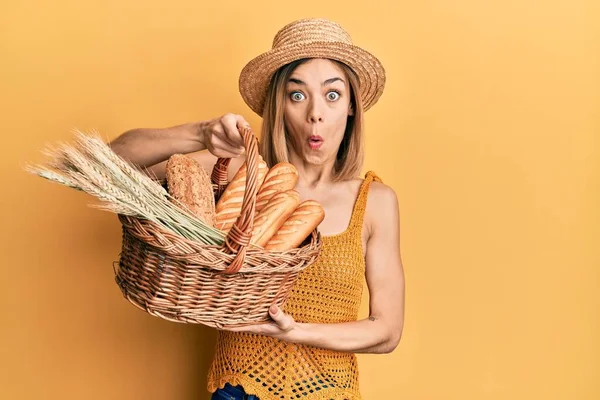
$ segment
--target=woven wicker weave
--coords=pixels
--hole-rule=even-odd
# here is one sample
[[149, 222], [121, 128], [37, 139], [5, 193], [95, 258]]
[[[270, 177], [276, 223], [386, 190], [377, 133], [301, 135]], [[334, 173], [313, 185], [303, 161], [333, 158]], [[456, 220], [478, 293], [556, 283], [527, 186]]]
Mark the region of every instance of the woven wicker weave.
[[[322, 244], [319, 233], [316, 229], [300, 248], [284, 252], [268, 252], [250, 244], [257, 191], [258, 151], [257, 141], [251, 129], [242, 129], [247, 155], [247, 184], [240, 216], [226, 238], [223, 246], [213, 246], [191, 241], [161, 228], [152, 222], [119, 214], [123, 229], [122, 251], [115, 273], [117, 282], [124, 296], [133, 304], [152, 315], [174, 322], [197, 323], [219, 328], [249, 325], [269, 321], [268, 309], [273, 304], [283, 306], [297, 278], [298, 273], [313, 263], [318, 255]], [[229, 159], [219, 159], [213, 170], [212, 179], [217, 200], [226, 187]]]

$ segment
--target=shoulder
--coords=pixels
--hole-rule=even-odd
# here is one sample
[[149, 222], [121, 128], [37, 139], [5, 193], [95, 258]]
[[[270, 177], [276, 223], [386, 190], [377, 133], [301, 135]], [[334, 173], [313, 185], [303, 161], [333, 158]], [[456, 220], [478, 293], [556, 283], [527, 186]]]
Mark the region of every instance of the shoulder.
[[374, 204], [379, 209], [389, 210], [392, 208], [397, 208], [398, 204], [397, 196], [395, 190], [391, 187], [381, 182], [373, 181], [370, 185], [368, 196], [368, 202]]
[[358, 178], [352, 178], [350, 179], [344, 180], [335, 184], [331, 188], [331, 192], [342, 195], [346, 197], [357, 198], [362, 184], [364, 179]]
[[365, 219], [368, 225], [370, 235], [372, 235], [382, 228], [389, 227], [390, 223], [399, 219], [399, 204], [397, 194], [393, 188], [383, 183], [375, 181], [371, 183], [368, 193]]

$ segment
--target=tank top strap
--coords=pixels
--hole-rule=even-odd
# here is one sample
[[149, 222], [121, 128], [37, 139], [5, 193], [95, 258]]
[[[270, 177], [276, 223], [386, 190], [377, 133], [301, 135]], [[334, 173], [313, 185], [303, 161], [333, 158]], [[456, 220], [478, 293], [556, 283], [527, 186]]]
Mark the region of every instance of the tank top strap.
[[373, 181], [378, 182], [383, 182], [373, 171], [368, 171], [365, 175], [365, 177], [360, 187], [359, 191], [354, 207], [350, 224], [352, 229], [358, 229], [361, 234], [366, 208], [368, 194], [370, 186]]

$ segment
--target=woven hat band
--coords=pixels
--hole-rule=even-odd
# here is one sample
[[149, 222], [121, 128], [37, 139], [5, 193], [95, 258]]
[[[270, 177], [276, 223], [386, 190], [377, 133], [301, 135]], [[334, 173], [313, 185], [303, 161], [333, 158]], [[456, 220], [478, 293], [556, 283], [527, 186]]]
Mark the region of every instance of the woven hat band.
[[340, 42], [348, 44], [353, 44], [350, 35], [339, 25], [331, 21], [319, 19], [313, 19], [309, 20], [305, 20], [295, 23], [287, 25], [278, 32], [273, 41], [273, 48], [294, 44], [298, 45], [307, 43], [318, 42]]

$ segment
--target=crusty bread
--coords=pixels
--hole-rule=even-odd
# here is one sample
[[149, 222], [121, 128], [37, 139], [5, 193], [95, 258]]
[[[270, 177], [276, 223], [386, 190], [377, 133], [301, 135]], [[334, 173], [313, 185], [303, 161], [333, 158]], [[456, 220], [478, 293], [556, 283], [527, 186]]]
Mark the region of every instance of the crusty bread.
[[283, 224], [296, 208], [300, 202], [299, 192], [293, 190], [289, 190], [284, 192], [280, 192], [276, 194], [268, 201], [266, 205], [255, 218], [251, 241], [260, 246], [265, 246], [269, 240]]
[[265, 246], [265, 249], [269, 251], [285, 251], [298, 247], [323, 220], [325, 216], [325, 212], [320, 204], [313, 200], [306, 200], [298, 205], [296, 209], [271, 238]]
[[201, 165], [194, 158], [181, 154], [174, 154], [168, 160], [166, 166], [166, 176], [168, 191], [170, 195], [188, 209], [194, 215], [208, 225], [214, 226], [215, 222], [215, 209], [214, 194], [210, 177]]
[[276, 193], [294, 189], [298, 180], [298, 172], [293, 164], [286, 162], [280, 162], [272, 167], [267, 174], [264, 181], [259, 190], [256, 202], [256, 212], [260, 212], [264, 208], [267, 203]]
[[[215, 227], [224, 232], [228, 232], [231, 228], [239, 216], [241, 211], [243, 198], [246, 187], [246, 179], [247, 173], [246, 168], [246, 162], [244, 162], [224, 191], [216, 205], [216, 220]], [[257, 182], [257, 186], [260, 187], [264, 181], [266, 175], [268, 171], [267, 165], [261, 157], [259, 158]]]

